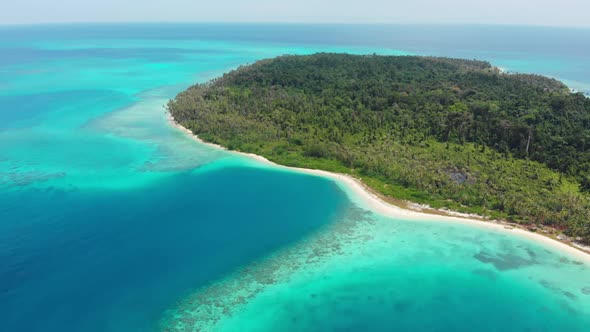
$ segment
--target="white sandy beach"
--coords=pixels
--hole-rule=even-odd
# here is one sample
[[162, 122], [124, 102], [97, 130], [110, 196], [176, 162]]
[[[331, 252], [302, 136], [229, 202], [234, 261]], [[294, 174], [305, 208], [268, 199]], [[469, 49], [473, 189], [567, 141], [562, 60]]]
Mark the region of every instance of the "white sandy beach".
[[[497, 221], [484, 221], [486, 218], [449, 211], [440, 211], [447, 215], [432, 214], [419, 211], [402, 208], [386, 202], [370, 191], [367, 188], [361, 181], [349, 175], [336, 173], [320, 170], [291, 167], [276, 164], [261, 156], [253, 154], [227, 150], [229, 152], [239, 154], [256, 160], [262, 163], [268, 164], [278, 168], [283, 168], [302, 173], [325, 177], [332, 179], [342, 187], [353, 193], [357, 196], [350, 199], [359, 199], [361, 203], [375, 212], [387, 216], [400, 219], [423, 221], [432, 221], [451, 222], [465, 224], [509, 233], [518, 236], [531, 239], [553, 248], [559, 251], [567, 253], [587, 262], [590, 263], [590, 247], [565, 243], [541, 234], [529, 231], [525, 229]], [[175, 128], [185, 133], [190, 137], [200, 143], [216, 148], [226, 150], [224, 147], [214, 144], [205, 142], [200, 139], [189, 130], [179, 124], [168, 114], [169, 123]]]

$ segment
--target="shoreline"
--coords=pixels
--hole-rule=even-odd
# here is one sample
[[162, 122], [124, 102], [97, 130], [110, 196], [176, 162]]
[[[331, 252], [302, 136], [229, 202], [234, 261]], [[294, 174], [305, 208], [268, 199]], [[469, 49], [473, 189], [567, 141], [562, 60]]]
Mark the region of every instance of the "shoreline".
[[358, 179], [348, 174], [335, 173], [322, 170], [293, 167], [277, 164], [259, 155], [226, 149], [223, 146], [203, 141], [191, 131], [178, 123], [169, 112], [166, 112], [169, 124], [176, 129], [181, 131], [197, 142], [216, 149], [221, 149], [236, 154], [250, 158], [267, 165], [292, 171], [331, 179], [339, 185], [348, 189], [372, 211], [384, 216], [408, 220], [427, 221], [452, 222], [504, 232], [536, 241], [560, 251], [566, 252], [583, 260], [590, 264], [590, 247], [562, 240], [535, 232], [530, 231], [522, 226], [497, 220], [491, 220], [479, 215], [462, 213], [441, 209], [436, 209], [410, 202], [405, 202], [403, 207], [387, 201], [387, 197], [377, 193]]

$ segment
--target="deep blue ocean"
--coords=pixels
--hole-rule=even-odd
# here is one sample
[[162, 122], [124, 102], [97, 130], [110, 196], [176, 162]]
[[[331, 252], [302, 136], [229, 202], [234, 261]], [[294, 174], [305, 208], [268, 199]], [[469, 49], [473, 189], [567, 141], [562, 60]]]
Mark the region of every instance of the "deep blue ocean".
[[[358, 205], [340, 185], [328, 179], [286, 171], [198, 143], [169, 125], [163, 104], [193, 83], [206, 81], [238, 66], [276, 55], [327, 52], [433, 55], [487, 60], [507, 71], [542, 74], [561, 79], [574, 89], [590, 95], [590, 29], [493, 26], [197, 24], [78, 24], [68, 25], [0, 26], [0, 331], [131, 331], [176, 330], [237, 330], [349, 331], [370, 330], [506, 330], [587, 331], [590, 324], [590, 265], [535, 242], [476, 227], [412, 222], [382, 217]], [[223, 305], [210, 307], [219, 294], [228, 294]], [[261, 281], [262, 276], [274, 275], [272, 282]], [[322, 246], [337, 248], [326, 253]]]

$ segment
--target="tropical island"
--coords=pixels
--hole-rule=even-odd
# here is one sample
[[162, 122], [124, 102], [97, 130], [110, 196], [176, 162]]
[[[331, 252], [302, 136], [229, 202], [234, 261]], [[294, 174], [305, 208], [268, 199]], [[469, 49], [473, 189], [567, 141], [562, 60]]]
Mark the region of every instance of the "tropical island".
[[243, 66], [208, 83], [194, 85], [169, 102], [167, 108], [175, 120], [203, 140], [234, 150], [256, 154], [282, 165], [323, 170], [352, 175], [381, 195], [403, 202], [407, 201], [524, 224], [531, 231], [556, 230], [583, 244], [590, 244], [590, 100], [581, 93], [572, 93], [562, 82], [537, 75], [503, 73], [488, 62], [431, 57], [330, 54], [322, 53], [308, 56], [283, 56]]

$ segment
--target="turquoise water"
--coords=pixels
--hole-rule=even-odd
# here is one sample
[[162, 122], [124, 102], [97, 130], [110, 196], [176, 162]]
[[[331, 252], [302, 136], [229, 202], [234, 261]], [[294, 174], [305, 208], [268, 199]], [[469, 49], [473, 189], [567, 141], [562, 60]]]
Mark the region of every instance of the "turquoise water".
[[339, 26], [171, 24], [6, 26], [0, 27], [0, 323], [5, 331], [132, 331], [200, 327], [206, 330], [400, 330], [501, 330], [511, 325], [515, 330], [582, 330], [590, 324], [590, 266], [576, 258], [517, 237], [471, 227], [384, 218], [358, 206], [338, 185], [327, 179], [283, 171], [197, 143], [169, 126], [162, 104], [192, 83], [209, 79], [233, 68], [263, 58], [289, 53], [306, 54], [319, 51], [392, 54], [428, 54], [487, 59], [508, 70], [540, 73], [564, 79], [574, 88], [589, 93], [590, 30], [469, 26]]
[[486, 231], [468, 226], [435, 222], [395, 221], [351, 208], [340, 220], [301, 242], [280, 251], [258, 264], [247, 266], [228, 277], [191, 294], [165, 316], [162, 325], [171, 331], [195, 330], [236, 331], [575, 331], [585, 331], [590, 323], [588, 292], [588, 266], [576, 259], [562, 255], [531, 242], [497, 231]]

